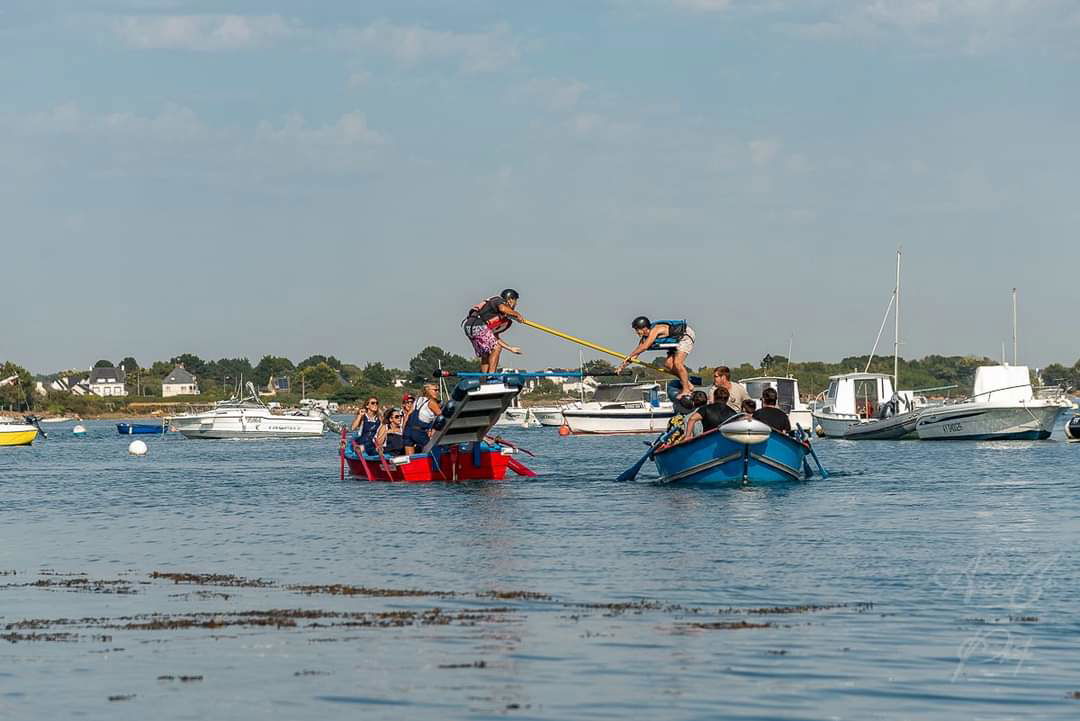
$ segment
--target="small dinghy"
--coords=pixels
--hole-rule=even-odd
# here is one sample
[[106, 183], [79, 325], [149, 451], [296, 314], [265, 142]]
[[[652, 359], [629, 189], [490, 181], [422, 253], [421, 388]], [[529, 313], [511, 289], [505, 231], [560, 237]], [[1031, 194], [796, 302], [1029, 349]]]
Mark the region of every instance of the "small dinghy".
[[126, 423], [122, 422], [116, 424], [117, 430], [120, 435], [153, 434], [162, 434], [168, 430], [167, 424], [163, 422], [154, 424], [138, 423]]
[[1080, 415], [1075, 415], [1065, 424], [1065, 433], [1066, 437], [1069, 442], [1080, 442]]
[[536, 476], [534, 472], [512, 457], [516, 450], [508, 444], [484, 440], [488, 433], [521, 391], [524, 380], [517, 374], [502, 375], [496, 374], [486, 380], [472, 379], [460, 381], [451, 394], [451, 399], [443, 404], [442, 414], [434, 420], [434, 432], [421, 453], [383, 458], [367, 453], [343, 430], [341, 453], [343, 478], [346, 465], [352, 476], [365, 480], [417, 482], [477, 480], [502, 480], [509, 469], [521, 476]]
[[679, 483], [695, 485], [744, 485], [748, 484], [797, 481], [809, 479], [813, 474], [805, 456], [811, 452], [809, 443], [801, 429], [792, 437], [775, 431], [759, 420], [743, 417], [729, 421], [718, 428], [701, 434], [688, 441], [658, 449], [653, 456], [662, 483]]

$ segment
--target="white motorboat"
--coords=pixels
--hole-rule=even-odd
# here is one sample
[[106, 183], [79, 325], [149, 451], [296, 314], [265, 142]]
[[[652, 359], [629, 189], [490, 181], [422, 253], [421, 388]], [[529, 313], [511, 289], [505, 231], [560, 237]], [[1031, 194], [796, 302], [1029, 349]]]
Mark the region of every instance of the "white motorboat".
[[915, 394], [921, 391], [898, 391], [900, 331], [900, 281], [901, 253], [898, 249], [896, 256], [896, 280], [892, 296], [865, 370], [869, 369], [887, 320], [894, 307], [894, 366], [892, 376], [868, 372], [832, 376], [822, 403], [816, 405], [813, 414], [815, 429], [820, 435], [851, 440], [889, 440], [912, 439], [916, 437], [915, 428], [923, 407], [928, 404], [924, 397]]
[[247, 383], [248, 395], [242, 398], [236, 397], [217, 403], [208, 411], [178, 415], [170, 418], [170, 427], [188, 438], [217, 439], [240, 438], [283, 438], [316, 437], [323, 435], [327, 419], [324, 414], [311, 414], [303, 410], [294, 415], [275, 415], [260, 399], [252, 384]]
[[563, 406], [534, 406], [529, 409], [540, 424], [541, 426], [554, 427], [562, 426], [564, 422], [563, 411]]
[[776, 405], [788, 415], [793, 429], [797, 424], [809, 432], [813, 427], [813, 417], [810, 409], [801, 399], [797, 378], [763, 376], [743, 379], [739, 381], [746, 387], [748, 395], [757, 403], [758, 408], [762, 408], [761, 395], [764, 390], [771, 387], [777, 391], [778, 401]]
[[669, 419], [675, 415], [674, 405], [665, 397], [661, 397], [659, 383], [621, 383], [617, 384], [602, 384], [598, 386], [591, 401], [572, 403], [562, 408], [562, 414], [571, 432], [577, 434], [657, 433], [666, 429]]
[[34, 417], [26, 417], [25, 422], [21, 422], [16, 418], [0, 416], [0, 446], [30, 446], [40, 432]]
[[1032, 387], [1028, 367], [1011, 365], [977, 367], [972, 397], [964, 400], [924, 409], [920, 415], [916, 427], [917, 436], [923, 440], [1043, 440], [1050, 437], [1059, 415], [1072, 406], [1061, 388], [1040, 389], [1037, 394]]

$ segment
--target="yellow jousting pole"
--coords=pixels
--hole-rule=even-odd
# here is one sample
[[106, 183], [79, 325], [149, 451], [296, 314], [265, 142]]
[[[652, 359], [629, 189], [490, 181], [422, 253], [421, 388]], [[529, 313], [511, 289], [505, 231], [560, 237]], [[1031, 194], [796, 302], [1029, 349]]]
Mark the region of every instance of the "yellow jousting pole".
[[[594, 350], [603, 353], [619, 358], [621, 360], [625, 359], [627, 354], [618, 352], [540, 324], [530, 320], [524, 320], [524, 324], [536, 329]], [[662, 367], [660, 368], [644, 362], [637, 359], [630, 362], [644, 366], [653, 370], [659, 370], [677, 376], [675, 372]]]

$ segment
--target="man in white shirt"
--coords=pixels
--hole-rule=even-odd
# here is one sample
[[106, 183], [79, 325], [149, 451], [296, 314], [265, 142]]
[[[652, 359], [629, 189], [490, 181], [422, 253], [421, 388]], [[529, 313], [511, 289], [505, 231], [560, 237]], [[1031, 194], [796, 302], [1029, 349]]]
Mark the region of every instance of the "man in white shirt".
[[751, 399], [744, 385], [738, 382], [731, 380], [731, 372], [729, 367], [721, 365], [716, 368], [713, 375], [714, 387], [725, 388], [729, 394], [728, 405], [737, 412], [742, 412], [742, 404], [744, 400]]

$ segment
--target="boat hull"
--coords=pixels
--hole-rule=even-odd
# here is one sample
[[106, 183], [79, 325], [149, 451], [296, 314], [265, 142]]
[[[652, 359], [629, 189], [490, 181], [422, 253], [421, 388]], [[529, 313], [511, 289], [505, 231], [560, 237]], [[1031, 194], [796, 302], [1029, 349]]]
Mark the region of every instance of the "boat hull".
[[116, 423], [117, 430], [120, 435], [162, 434], [168, 430], [168, 426], [164, 424], [154, 424]]
[[226, 439], [249, 438], [253, 439], [274, 438], [302, 438], [321, 437], [325, 431], [323, 419], [306, 416], [278, 416], [262, 414], [226, 415], [210, 413], [204, 416], [174, 417], [170, 423], [171, 427], [190, 439]]
[[544, 409], [532, 408], [533, 414], [542, 426], [553, 427], [557, 427], [563, 425], [564, 421], [563, 412], [561, 408], [552, 408]]
[[741, 443], [728, 439], [717, 429], [702, 434], [687, 442], [674, 445], [656, 452], [653, 458], [662, 483], [674, 483], [710, 486], [736, 486], [800, 481], [805, 479], [804, 462], [809, 447], [789, 436], [773, 431], [765, 442], [753, 444]]
[[1055, 404], [1002, 405], [982, 404], [958, 404], [926, 410], [922, 413], [916, 427], [920, 440], [1044, 440], [1049, 438], [1062, 408]]
[[627, 434], [655, 434], [665, 431], [669, 421], [674, 415], [674, 411], [658, 410], [654, 412], [645, 409], [600, 411], [578, 410], [567, 409], [562, 412], [567, 426], [573, 434], [599, 434], [604, 435]]
[[0, 426], [0, 446], [29, 446], [36, 438], [38, 434], [38, 430], [32, 426], [17, 424], [5, 424]]
[[386, 459], [385, 465], [376, 457], [366, 455], [359, 450], [353, 441], [344, 452], [344, 459], [351, 475], [361, 480], [418, 483], [441, 481], [503, 480], [511, 462], [510, 449], [485, 443], [456, 445], [448, 448], [439, 447], [432, 453], [422, 453]]
[[1080, 415], [1072, 417], [1066, 424], [1065, 429], [1066, 438], [1071, 442], [1075, 442], [1080, 441]]
[[910, 411], [883, 419], [857, 420], [826, 415], [815, 417], [827, 437], [840, 438], [848, 440], [897, 440], [918, 438], [916, 426], [922, 411]]

